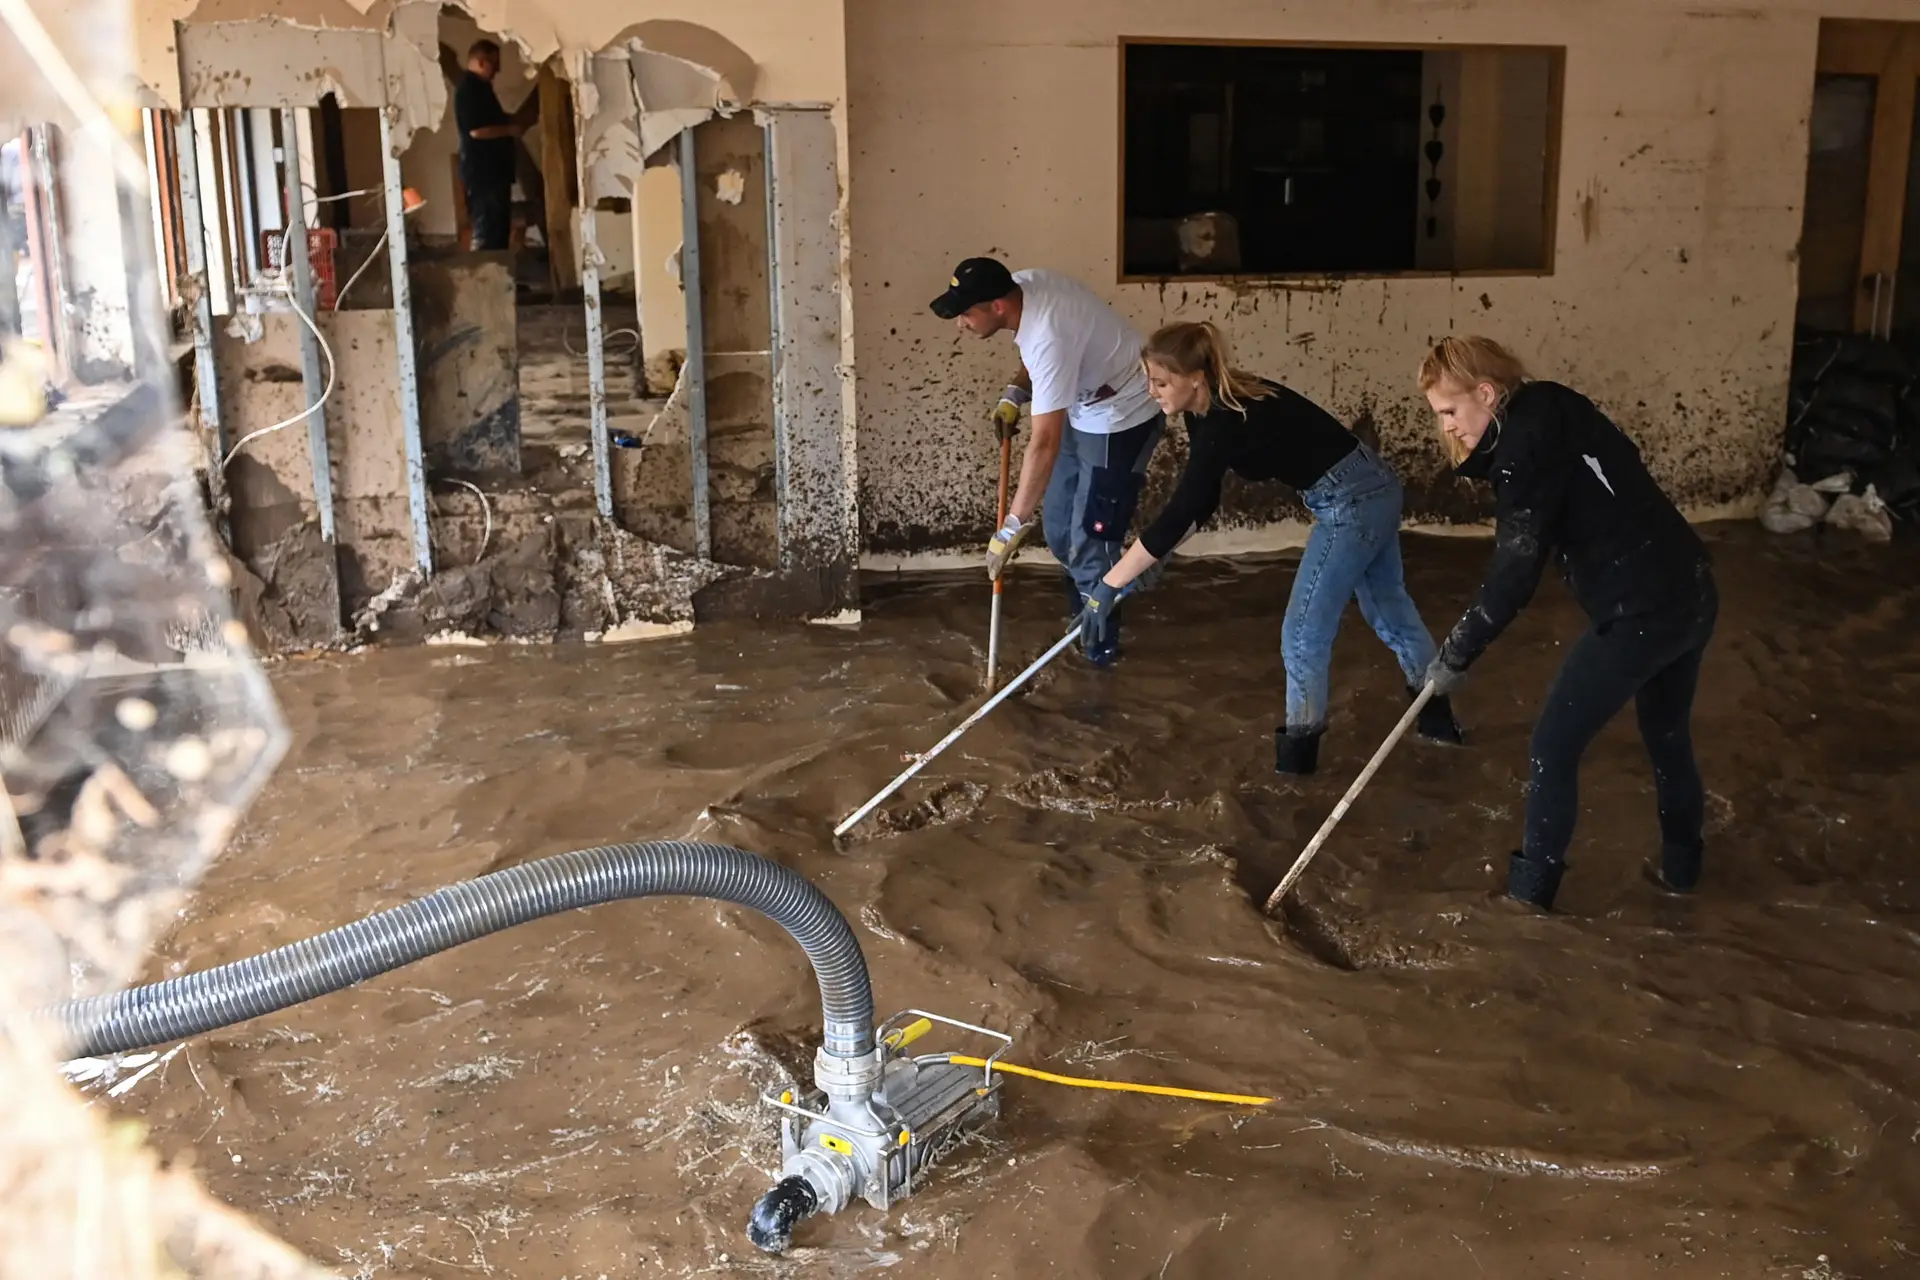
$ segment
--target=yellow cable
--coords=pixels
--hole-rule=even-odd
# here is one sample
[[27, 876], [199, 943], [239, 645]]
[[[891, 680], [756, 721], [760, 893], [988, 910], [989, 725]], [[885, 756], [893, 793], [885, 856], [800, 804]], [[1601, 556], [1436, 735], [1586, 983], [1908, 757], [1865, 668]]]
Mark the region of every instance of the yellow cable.
[[[1238, 1105], [1260, 1106], [1275, 1102], [1274, 1098], [1178, 1088], [1174, 1087], [1099, 1080], [1068, 1076], [997, 1061], [993, 1066], [996, 1071], [1028, 1077], [1056, 1084], [1093, 1089], [1140, 1093]], [[977, 1057], [954, 1054], [947, 1057], [952, 1064], [985, 1068], [987, 1060]]]

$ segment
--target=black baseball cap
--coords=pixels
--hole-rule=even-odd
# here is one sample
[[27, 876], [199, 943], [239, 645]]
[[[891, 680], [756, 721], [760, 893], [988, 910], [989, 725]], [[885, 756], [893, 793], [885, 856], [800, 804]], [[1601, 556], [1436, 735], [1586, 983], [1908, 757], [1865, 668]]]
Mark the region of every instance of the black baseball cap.
[[1003, 264], [992, 258], [976, 257], [964, 260], [955, 267], [948, 289], [932, 301], [930, 308], [937, 317], [947, 320], [954, 319], [976, 305], [1001, 299], [1013, 293], [1017, 287], [1010, 272]]

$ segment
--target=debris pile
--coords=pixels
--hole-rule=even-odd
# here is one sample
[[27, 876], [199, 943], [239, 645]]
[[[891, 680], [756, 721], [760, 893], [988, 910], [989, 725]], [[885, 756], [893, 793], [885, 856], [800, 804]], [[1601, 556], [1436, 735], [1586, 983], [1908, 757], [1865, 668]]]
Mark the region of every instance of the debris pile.
[[1880, 541], [1890, 539], [1895, 518], [1908, 524], [1920, 519], [1920, 358], [1893, 343], [1868, 336], [1806, 333], [1797, 340], [1790, 390], [1786, 466], [1760, 519], [1772, 532], [1793, 533], [1825, 523]]

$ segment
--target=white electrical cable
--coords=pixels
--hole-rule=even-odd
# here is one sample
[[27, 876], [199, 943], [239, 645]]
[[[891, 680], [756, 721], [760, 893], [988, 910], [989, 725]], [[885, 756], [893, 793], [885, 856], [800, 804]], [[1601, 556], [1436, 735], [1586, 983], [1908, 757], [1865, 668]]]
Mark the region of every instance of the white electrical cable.
[[[623, 356], [631, 354], [639, 348], [641, 341], [641, 335], [638, 330], [627, 328], [619, 328], [603, 334], [603, 355], [608, 353], [604, 351], [606, 343], [617, 337], [630, 336], [634, 345], [609, 354]], [[563, 328], [562, 337], [563, 346], [570, 355], [586, 357], [587, 351], [573, 349], [569, 340], [569, 331]]]
[[[326, 357], [328, 368], [327, 382], [319, 399], [298, 414], [284, 421], [248, 434], [235, 444], [221, 464], [223, 471], [246, 445], [265, 436], [300, 423], [323, 407], [330, 397], [337, 377], [337, 364], [330, 347], [314, 319], [300, 307], [292, 289], [290, 261], [280, 266], [280, 286], [291, 307], [314, 335]], [[372, 251], [335, 296], [333, 310], [338, 311], [349, 290], [380, 255], [387, 243], [389, 232], [383, 230]], [[362, 189], [323, 199], [332, 199], [372, 193], [373, 189]], [[282, 235], [282, 252], [286, 252], [287, 237]], [[487, 524], [490, 537], [491, 518], [489, 509]], [[0, 6], [11, 1], [0, 0]], [[483, 537], [483, 552], [487, 541]]]
[[337, 365], [330, 347], [315, 321], [299, 304], [293, 293], [290, 267], [283, 265], [281, 269], [281, 289], [291, 307], [316, 338], [326, 358], [328, 370], [326, 385], [320, 397], [296, 415], [283, 421], [250, 433], [240, 439], [221, 462], [222, 471], [229, 466], [241, 450], [251, 442], [302, 422], [322, 408], [330, 397], [335, 385]]
[[383, 230], [372, 250], [336, 295], [332, 309], [338, 311], [342, 309], [346, 297], [351, 288], [379, 256], [385, 247], [388, 239], [388, 232]]
[[482, 543], [475, 559], [475, 564], [484, 559], [489, 546], [493, 524], [490, 503], [485, 493], [477, 485], [462, 479], [451, 477], [445, 477], [452, 483], [470, 490], [479, 498], [483, 508], [484, 527]]
[[317, 193], [317, 188], [302, 181], [302, 187], [311, 203], [328, 203], [366, 195], [383, 194], [383, 188], [368, 188], [352, 190], [330, 195], [322, 196]]

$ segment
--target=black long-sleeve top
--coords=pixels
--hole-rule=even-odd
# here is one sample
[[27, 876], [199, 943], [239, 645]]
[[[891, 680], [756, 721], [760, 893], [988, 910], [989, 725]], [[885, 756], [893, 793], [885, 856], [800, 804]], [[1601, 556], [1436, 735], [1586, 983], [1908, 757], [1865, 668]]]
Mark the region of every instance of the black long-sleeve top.
[[1655, 613], [1689, 598], [1698, 588], [1698, 570], [1709, 558], [1704, 544], [1649, 474], [1634, 443], [1585, 396], [1553, 382], [1530, 382], [1517, 389], [1458, 474], [1491, 481], [1496, 497], [1495, 551], [1477, 601], [1459, 621], [1442, 647], [1446, 664], [1462, 670], [1471, 664], [1530, 601], [1549, 555], [1556, 559], [1571, 591], [1594, 624]]
[[1355, 437], [1328, 412], [1293, 390], [1272, 383], [1272, 395], [1243, 401], [1244, 413], [1215, 402], [1206, 414], [1185, 414], [1189, 443], [1188, 460], [1173, 494], [1140, 539], [1155, 559], [1164, 559], [1191, 530], [1207, 522], [1217, 510], [1224, 478], [1228, 470], [1250, 480], [1277, 480], [1299, 491], [1309, 488], [1356, 447]]

